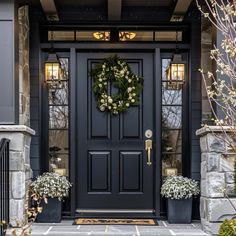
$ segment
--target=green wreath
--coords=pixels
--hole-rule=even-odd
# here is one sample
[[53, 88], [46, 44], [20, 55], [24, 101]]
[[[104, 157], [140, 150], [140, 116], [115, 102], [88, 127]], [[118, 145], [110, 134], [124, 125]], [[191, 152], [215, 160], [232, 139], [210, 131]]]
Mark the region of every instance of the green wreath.
[[[105, 59], [100, 63], [91, 71], [91, 75], [94, 81], [93, 91], [97, 100], [97, 105], [99, 110], [103, 112], [107, 111], [112, 114], [116, 115], [127, 110], [131, 105], [138, 104], [140, 95], [142, 91], [143, 85], [143, 78], [136, 75], [132, 72], [130, 67], [126, 62], [115, 55]], [[118, 89], [118, 93], [114, 94], [110, 93], [112, 85]]]

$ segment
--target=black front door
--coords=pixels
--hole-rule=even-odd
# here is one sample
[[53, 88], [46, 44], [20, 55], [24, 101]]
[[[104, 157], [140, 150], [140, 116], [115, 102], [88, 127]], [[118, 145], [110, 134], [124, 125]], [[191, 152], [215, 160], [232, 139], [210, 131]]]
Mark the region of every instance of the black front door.
[[[154, 205], [154, 164], [155, 162], [154, 149], [151, 154], [152, 165], [147, 165], [147, 154], [145, 148], [145, 134], [146, 130], [154, 130], [154, 113], [153, 96], [154, 92], [153, 79], [153, 53], [117, 53], [120, 58], [125, 60], [136, 74], [144, 77], [144, 86], [139, 105], [130, 107], [126, 112], [117, 116], [102, 112], [97, 109], [97, 103], [94, 97], [92, 88], [93, 82], [90, 76], [91, 67], [92, 68], [105, 57], [109, 57], [112, 53], [77, 53], [77, 94], [76, 98], [77, 104], [77, 165], [75, 167], [78, 178], [76, 185], [76, 190], [77, 212], [85, 214], [85, 212], [93, 213], [153, 213]], [[155, 141], [155, 136], [150, 139]]]

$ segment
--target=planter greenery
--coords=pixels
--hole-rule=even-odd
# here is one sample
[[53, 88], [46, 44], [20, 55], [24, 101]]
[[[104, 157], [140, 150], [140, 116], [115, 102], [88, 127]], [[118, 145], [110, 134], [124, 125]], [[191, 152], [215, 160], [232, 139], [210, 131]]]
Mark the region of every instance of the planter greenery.
[[236, 220], [228, 220], [226, 219], [221, 225], [219, 231], [219, 236], [235, 236], [236, 234]]
[[70, 187], [71, 187], [71, 183], [68, 181], [66, 177], [55, 173], [51, 173], [47, 172], [40, 176], [38, 176], [36, 180], [32, 182], [30, 187], [32, 192], [33, 199], [38, 200], [38, 199], [42, 199], [45, 201], [42, 201], [40, 205], [43, 209], [42, 213], [38, 215], [36, 221], [39, 222], [55, 223], [60, 222], [61, 218], [61, 203], [62, 199], [68, 196]]
[[168, 221], [170, 223], [189, 223], [191, 222], [192, 210], [192, 197], [198, 195], [200, 191], [199, 187], [197, 182], [191, 179], [181, 176], [170, 176], [165, 179], [163, 184], [161, 188], [161, 195], [167, 199]]

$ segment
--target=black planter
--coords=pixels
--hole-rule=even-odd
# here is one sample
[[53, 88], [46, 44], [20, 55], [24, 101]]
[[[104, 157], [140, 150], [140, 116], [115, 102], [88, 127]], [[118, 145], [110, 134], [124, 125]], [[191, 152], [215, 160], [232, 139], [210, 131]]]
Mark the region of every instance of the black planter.
[[61, 220], [62, 204], [61, 200], [60, 202], [57, 198], [48, 198], [48, 202], [47, 204], [43, 201], [42, 200], [41, 207], [43, 207], [43, 209], [42, 213], [39, 213], [36, 219], [36, 222], [41, 223], [59, 223]]
[[168, 197], [168, 203], [167, 207], [168, 211], [168, 222], [171, 223], [187, 223], [185, 224], [191, 223], [192, 213], [192, 198], [184, 199], [169, 199]]

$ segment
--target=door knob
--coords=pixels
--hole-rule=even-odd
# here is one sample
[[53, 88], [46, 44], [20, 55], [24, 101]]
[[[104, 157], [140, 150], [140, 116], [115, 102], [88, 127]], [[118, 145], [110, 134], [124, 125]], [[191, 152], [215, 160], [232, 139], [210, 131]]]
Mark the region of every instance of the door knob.
[[148, 166], [152, 165], [151, 158], [152, 143], [152, 140], [151, 139], [147, 139], [145, 142], [145, 149], [147, 153], [147, 165], [150, 165]]

